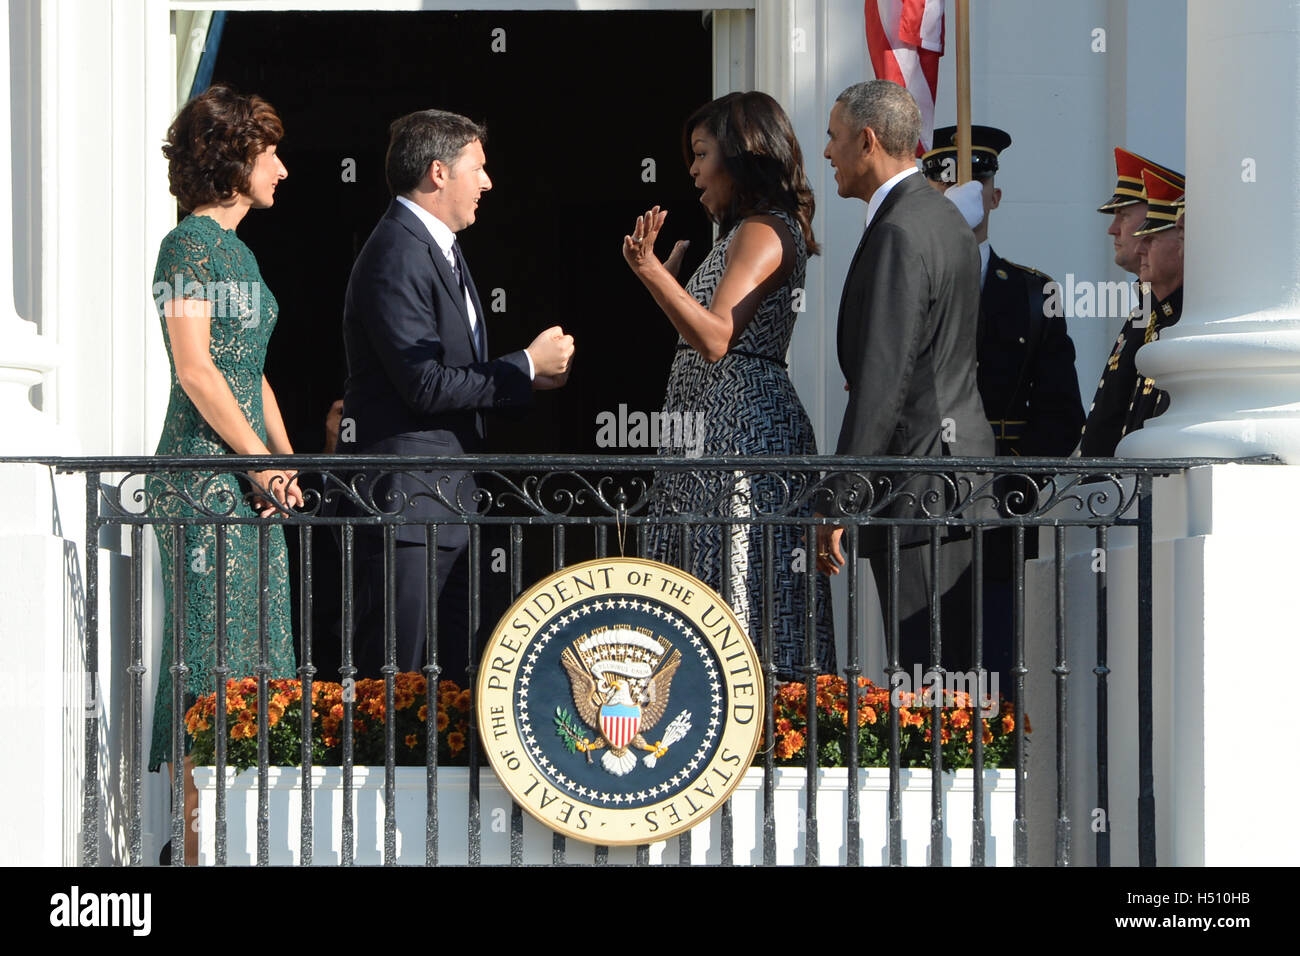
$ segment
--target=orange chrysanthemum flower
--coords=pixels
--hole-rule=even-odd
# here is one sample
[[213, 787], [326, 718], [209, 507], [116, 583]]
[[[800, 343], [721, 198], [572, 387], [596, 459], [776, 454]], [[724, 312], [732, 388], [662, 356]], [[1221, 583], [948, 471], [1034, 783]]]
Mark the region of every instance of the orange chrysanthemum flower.
[[413, 749], [418, 745], [418, 738], [416, 734], [413, 733], [406, 735], [405, 740], [407, 747]]
[[201, 713], [197, 713], [191, 712], [186, 721], [186, 730], [193, 736], [200, 732], [208, 729], [210, 725]]
[[441, 732], [445, 730], [449, 723], [449, 718], [447, 712], [442, 709], [438, 709], [436, 716], [436, 727], [437, 731]]
[[790, 732], [781, 736], [777, 742], [775, 750], [777, 758], [788, 759], [796, 755], [805, 746], [805, 739], [802, 733], [796, 730], [791, 730]]
[[465, 747], [465, 737], [460, 731], [453, 731], [448, 736], [447, 741], [451, 754], [456, 754]]

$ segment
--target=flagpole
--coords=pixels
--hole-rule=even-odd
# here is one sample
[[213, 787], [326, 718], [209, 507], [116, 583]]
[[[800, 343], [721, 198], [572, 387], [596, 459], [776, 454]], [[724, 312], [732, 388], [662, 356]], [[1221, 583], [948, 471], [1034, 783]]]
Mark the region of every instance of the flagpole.
[[971, 179], [970, 89], [969, 0], [956, 0], [957, 58], [956, 62], [957, 72], [957, 124], [956, 141], [958, 148], [958, 184], [966, 183]]

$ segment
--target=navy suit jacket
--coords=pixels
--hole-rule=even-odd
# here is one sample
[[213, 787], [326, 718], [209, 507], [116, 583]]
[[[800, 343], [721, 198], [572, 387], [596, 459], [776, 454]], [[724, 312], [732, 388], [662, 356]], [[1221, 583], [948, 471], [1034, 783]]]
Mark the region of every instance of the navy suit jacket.
[[[440, 456], [482, 451], [484, 435], [483, 411], [521, 407], [532, 403], [528, 358], [522, 350], [491, 361], [477, 350], [462, 292], [449, 264], [419, 217], [394, 199], [363, 247], [353, 267], [346, 292], [343, 326], [348, 369], [343, 415], [354, 428], [354, 442], [339, 444], [341, 453]], [[404, 507], [407, 517], [434, 518], [463, 510], [458, 506], [448, 507], [441, 498], [473, 508], [474, 479], [467, 472], [441, 472], [380, 476], [366, 490], [385, 511]], [[467, 539], [466, 525], [440, 527], [439, 545], [458, 547]], [[465, 279], [481, 325], [486, 315], [467, 268]], [[398, 539], [424, 542], [424, 528], [410, 525], [401, 528]]]

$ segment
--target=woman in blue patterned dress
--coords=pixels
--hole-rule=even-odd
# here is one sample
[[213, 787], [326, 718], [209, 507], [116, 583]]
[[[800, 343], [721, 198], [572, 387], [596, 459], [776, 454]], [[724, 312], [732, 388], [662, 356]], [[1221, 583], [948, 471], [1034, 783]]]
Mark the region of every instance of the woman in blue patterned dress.
[[[162, 240], [154, 276], [154, 291], [172, 372], [169, 404], [156, 455], [292, 454], [276, 399], [263, 373], [268, 341], [278, 316], [278, 304], [262, 279], [255, 258], [234, 230], [250, 209], [271, 207], [276, 186], [288, 173], [275, 151], [284, 131], [275, 110], [263, 100], [216, 85], [188, 102], [176, 117], [163, 150], [169, 161], [170, 189], [189, 214]], [[231, 678], [255, 676], [259, 658], [258, 527], [254, 524], [227, 525], [223, 568], [217, 565], [214, 526], [186, 524], [179, 556], [172, 524], [155, 525], [163, 572], [165, 607], [149, 769], [172, 768], [172, 717], [177, 696], [185, 708], [195, 697], [215, 691], [217, 574], [225, 578], [225, 658]], [[192, 501], [203, 509], [252, 519], [303, 503], [293, 472], [274, 469], [251, 474], [252, 481], [271, 494], [248, 498], [234, 474], [157, 473], [145, 482], [153, 514], [174, 519], [196, 516]], [[294, 676], [295, 659], [289, 615], [286, 550], [282, 527], [268, 528], [270, 590], [266, 625], [272, 678]], [[182, 610], [184, 663], [189, 670], [179, 696], [172, 685], [173, 627]], [[188, 756], [185, 763], [186, 859], [195, 860], [197, 846], [190, 823], [194, 795]], [[172, 584], [175, 559], [182, 565], [182, 608], [178, 608]]]
[[[766, 93], [732, 93], [703, 106], [685, 122], [683, 139], [689, 170], [710, 218], [718, 224], [719, 240], [684, 288], [675, 278], [685, 246], [680, 242], [662, 264], [652, 250], [667, 213], [655, 207], [639, 218], [623, 245], [624, 257], [679, 333], [677, 352], [668, 378], [659, 455], [754, 456], [817, 454], [813, 428], [788, 375], [785, 360], [803, 290], [807, 255], [818, 252], [811, 226], [815, 206], [797, 140], [782, 107]], [[763, 525], [741, 523], [728, 526], [654, 524], [650, 529], [649, 556], [683, 568], [726, 595], [756, 645], [763, 637]], [[835, 652], [827, 578], [815, 574], [816, 659], [808, 661], [806, 651], [807, 574], [815, 571], [801, 527], [775, 527], [772, 658], [781, 679], [803, 678], [809, 665], [818, 672], [834, 671]], [[691, 512], [731, 517], [786, 511], [785, 503], [803, 498], [812, 476], [752, 473], [734, 478], [680, 471], [657, 474], [651, 514]], [[730, 537], [730, 565], [725, 589], [722, 575], [724, 533]], [[811, 510], [802, 504], [788, 513], [807, 515]]]

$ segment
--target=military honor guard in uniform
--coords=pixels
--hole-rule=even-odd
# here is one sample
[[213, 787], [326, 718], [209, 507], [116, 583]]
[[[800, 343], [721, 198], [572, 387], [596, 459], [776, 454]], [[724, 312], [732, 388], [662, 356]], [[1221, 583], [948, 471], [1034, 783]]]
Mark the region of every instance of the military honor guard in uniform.
[[[1183, 175], [1127, 150], [1115, 148], [1118, 182], [1113, 195], [1098, 211], [1113, 216], [1108, 233], [1115, 237], [1116, 263], [1150, 284], [1149, 296], [1144, 289], [1143, 302], [1131, 312], [1114, 345], [1104, 369], [1082, 433], [1079, 453], [1086, 457], [1112, 457], [1121, 438], [1151, 415], [1141, 415], [1147, 403], [1136, 409], [1140, 421], [1129, 416], [1139, 385], [1134, 356], [1142, 344], [1176, 322], [1181, 312], [1182, 258], [1176, 235], [1159, 241], [1156, 247], [1157, 282], [1141, 274], [1144, 242], [1149, 246], [1150, 204], [1157, 206], [1156, 233], [1172, 229], [1184, 187]], [[1168, 255], [1170, 242], [1178, 249], [1175, 284]], [[1156, 415], [1164, 409], [1151, 405], [1149, 410]], [[1157, 196], [1148, 196], [1148, 189], [1155, 188]], [[1148, 321], [1148, 304], [1153, 317]]]
[[[971, 178], [981, 184], [984, 216], [973, 228], [981, 258], [981, 293], [977, 339], [977, 384], [995, 438], [997, 455], [1066, 457], [1076, 446], [1084, 418], [1075, 365], [1076, 354], [1063, 316], [1050, 314], [1051, 278], [1037, 270], [1003, 259], [991, 248], [988, 237], [989, 215], [1000, 203], [1002, 191], [993, 184], [1001, 152], [1011, 144], [1011, 135], [995, 127], [972, 125]], [[1012, 615], [1013, 549], [1010, 529], [998, 529], [985, 535], [984, 588], [984, 659], [989, 671], [1000, 672], [1003, 691], [1009, 695], [1012, 654]], [[933, 149], [922, 157], [922, 168], [934, 187], [946, 191], [956, 180], [956, 127], [936, 129]], [[1000, 487], [1001, 497], [1011, 490], [1022, 490], [1026, 507], [1034, 507], [1034, 490]], [[1036, 536], [1026, 536], [1026, 558], [1037, 556]]]
[[[1174, 181], [1148, 171], [1143, 172], [1148, 199], [1147, 217], [1135, 234], [1140, 240], [1140, 280], [1150, 285], [1153, 301], [1152, 316], [1143, 333], [1143, 345], [1158, 340], [1161, 333], [1178, 322], [1182, 311], [1183, 275], [1182, 229], [1179, 225], [1185, 205], [1184, 183], [1181, 177]], [[1127, 412], [1122, 436], [1142, 428], [1144, 422], [1163, 413], [1170, 405], [1167, 393], [1157, 388], [1153, 379], [1138, 376]]]
[[[981, 257], [981, 293], [977, 345], [979, 391], [996, 440], [998, 455], [1065, 457], [1075, 448], [1084, 417], [1075, 368], [1075, 350], [1062, 316], [1048, 315], [1047, 301], [1051, 293], [1051, 278], [1037, 270], [1003, 259], [991, 248], [988, 237], [989, 213], [1000, 205], [1002, 191], [993, 184], [1000, 153], [1012, 143], [1009, 134], [994, 127], [972, 125], [972, 178], [983, 185], [984, 217], [974, 230]], [[923, 170], [934, 185], [943, 191], [955, 181], [956, 127], [936, 129], [933, 149], [922, 157]]]

